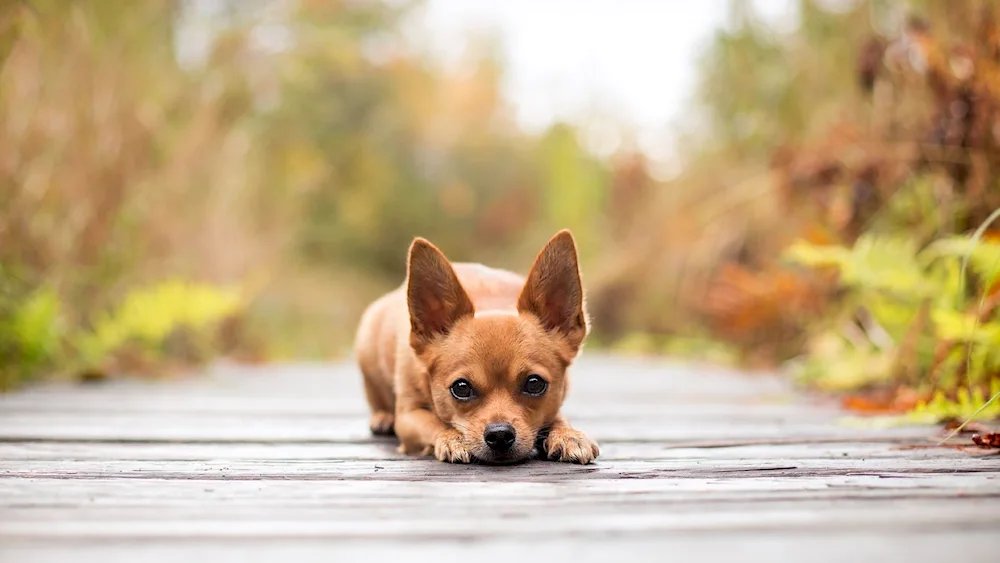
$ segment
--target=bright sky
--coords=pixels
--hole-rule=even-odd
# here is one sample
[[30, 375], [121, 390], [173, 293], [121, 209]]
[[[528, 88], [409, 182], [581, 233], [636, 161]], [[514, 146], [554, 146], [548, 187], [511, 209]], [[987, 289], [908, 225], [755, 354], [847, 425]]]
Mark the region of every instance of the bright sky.
[[[430, 42], [435, 52], [447, 60], [461, 56], [469, 32], [492, 31], [500, 36], [507, 65], [506, 92], [521, 125], [534, 131], [561, 119], [592, 123], [589, 145], [600, 152], [612, 151], [620, 138], [609, 118], [634, 130], [641, 147], [660, 159], [669, 160], [672, 153], [671, 122], [681, 117], [687, 98], [693, 94], [696, 56], [715, 28], [725, 24], [729, 0], [428, 0], [420, 21], [426, 32], [421, 39]], [[753, 0], [758, 12], [770, 20], [781, 21], [793, 14], [794, 0]]]
[[[518, 123], [527, 130], [538, 131], [558, 120], [569, 120], [582, 127], [586, 146], [600, 154], [609, 154], [622, 144], [623, 134], [630, 134], [647, 154], [660, 164], [657, 171], [667, 175], [675, 170], [673, 123], [683, 118], [688, 99], [693, 95], [697, 56], [716, 28], [726, 24], [729, 0], [427, 0], [409, 30], [410, 40], [425, 47], [446, 62], [460, 59], [471, 35], [488, 33], [499, 37], [506, 65], [505, 94], [513, 106]], [[181, 61], [194, 60], [203, 54], [212, 34], [204, 21], [195, 17], [179, 32], [178, 45]], [[781, 28], [794, 16], [796, 0], [750, 0], [760, 15]], [[262, 43], [279, 49], [286, 39], [280, 26], [259, 26], [257, 37]], [[191, 0], [191, 15], [204, 17], [219, 11], [221, 0]], [[280, 12], [281, 0], [267, 6]]]

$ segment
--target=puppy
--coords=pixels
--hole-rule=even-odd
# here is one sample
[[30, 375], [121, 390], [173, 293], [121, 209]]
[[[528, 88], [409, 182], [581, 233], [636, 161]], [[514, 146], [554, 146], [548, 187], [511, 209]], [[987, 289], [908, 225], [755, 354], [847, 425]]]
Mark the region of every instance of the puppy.
[[451, 263], [439, 249], [423, 238], [416, 238], [409, 247], [406, 283], [370, 304], [363, 315], [356, 334], [355, 351], [371, 413], [370, 427], [373, 434], [397, 436], [402, 454], [431, 455], [444, 462], [504, 464], [526, 460], [536, 452], [546, 459], [587, 464], [599, 456], [598, 445], [567, 422], [560, 412], [568, 387], [567, 370], [579, 353], [589, 329], [575, 241], [567, 229], [553, 236], [537, 256], [526, 277], [474, 263]]

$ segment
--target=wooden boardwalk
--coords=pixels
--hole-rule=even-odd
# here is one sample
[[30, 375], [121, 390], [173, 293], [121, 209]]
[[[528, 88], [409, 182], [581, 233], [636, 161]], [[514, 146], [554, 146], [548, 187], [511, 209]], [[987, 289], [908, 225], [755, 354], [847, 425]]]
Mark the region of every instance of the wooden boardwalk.
[[998, 561], [996, 542], [1000, 535], [1000, 455], [978, 457], [948, 449], [907, 447], [931, 444], [938, 431], [927, 428], [866, 429], [837, 424], [843, 413], [820, 401], [796, 395], [783, 379], [652, 360], [600, 356], [586, 353], [572, 374], [574, 385], [566, 410], [575, 424], [598, 440], [603, 454], [596, 464], [585, 467], [537, 461], [514, 467], [463, 466], [398, 456], [389, 441], [370, 438], [359, 376], [352, 364], [248, 367], [218, 366], [206, 376], [168, 382], [125, 381], [86, 387], [44, 387], [0, 398], [0, 562], [82, 561], [276, 561], [281, 555], [294, 561], [378, 560], [443, 561], [460, 557], [477, 561], [571, 560], [684, 561], [692, 559], [758, 561], [959, 561], [963, 563]]

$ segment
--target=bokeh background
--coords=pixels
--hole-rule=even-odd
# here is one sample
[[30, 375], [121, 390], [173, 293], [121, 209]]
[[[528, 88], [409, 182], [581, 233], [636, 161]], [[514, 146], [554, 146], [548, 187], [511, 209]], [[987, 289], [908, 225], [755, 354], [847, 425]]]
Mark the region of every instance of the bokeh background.
[[[783, 369], [803, 384], [843, 395], [844, 404], [859, 411], [945, 419], [972, 415], [1000, 390], [1000, 325], [996, 313], [1000, 244], [989, 226], [1000, 203], [1000, 7], [995, 1], [867, 0], [562, 1], [406, 0], [0, 0], [0, 388], [11, 389], [35, 380], [175, 376], [217, 359], [248, 362], [344, 358], [365, 304], [403, 281], [405, 250], [415, 234], [431, 239], [454, 260], [473, 260], [524, 271], [547, 237], [570, 227], [578, 239], [595, 331], [589, 347], [624, 353], [661, 354], [757, 369]], [[980, 416], [1000, 416], [995, 400]]]

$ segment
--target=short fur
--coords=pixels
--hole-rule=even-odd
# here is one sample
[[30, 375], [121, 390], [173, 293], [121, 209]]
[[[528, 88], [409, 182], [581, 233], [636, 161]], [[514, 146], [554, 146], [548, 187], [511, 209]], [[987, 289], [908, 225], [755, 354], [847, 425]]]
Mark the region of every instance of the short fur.
[[[526, 277], [474, 263], [450, 263], [441, 251], [425, 239], [416, 238], [409, 248], [406, 281], [398, 288], [375, 301], [367, 308], [358, 327], [355, 349], [371, 413], [370, 425], [372, 433], [397, 436], [403, 454], [432, 455], [444, 462], [514, 463], [528, 458], [535, 452], [548, 459], [587, 464], [600, 455], [597, 444], [570, 426], [560, 412], [568, 387], [567, 370], [580, 352], [589, 327], [575, 241], [567, 229], [553, 236], [539, 253]], [[498, 424], [508, 424], [514, 435], [510, 450], [499, 452], [488, 445], [484, 433]], [[473, 398], [461, 401], [451, 394], [451, 385], [464, 378], [476, 392]], [[532, 376], [541, 377], [549, 385], [541, 396], [527, 394], [526, 380]]]

